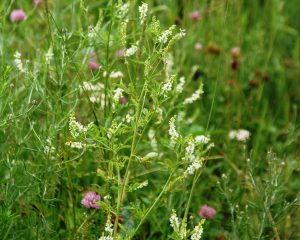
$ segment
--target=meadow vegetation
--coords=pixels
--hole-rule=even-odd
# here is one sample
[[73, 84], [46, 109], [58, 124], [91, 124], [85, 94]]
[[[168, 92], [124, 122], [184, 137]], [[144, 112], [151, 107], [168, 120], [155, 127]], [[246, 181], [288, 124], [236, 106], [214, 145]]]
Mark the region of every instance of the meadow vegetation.
[[125, 239], [191, 239], [240, 240], [255, 239], [300, 240], [300, 195], [300, 141], [299, 114], [300, 94], [300, 0], [147, 0], [143, 1], [133, 0], [0, 0], [0, 235], [2, 240], [19, 239], [98, 239], [102, 240]]

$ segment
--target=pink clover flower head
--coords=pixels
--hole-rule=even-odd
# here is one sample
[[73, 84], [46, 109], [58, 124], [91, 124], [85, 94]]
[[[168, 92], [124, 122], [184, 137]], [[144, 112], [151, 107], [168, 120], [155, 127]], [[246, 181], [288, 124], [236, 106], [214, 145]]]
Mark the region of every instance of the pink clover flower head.
[[89, 61], [88, 65], [89, 69], [94, 70], [98, 70], [100, 67], [100, 65], [96, 62], [92, 60], [90, 61]]
[[36, 6], [36, 7], [41, 5], [42, 3], [43, 5], [43, 0], [33, 0], [33, 5]]
[[125, 50], [123, 49], [121, 49], [117, 51], [115, 55], [116, 55], [117, 58], [123, 58], [125, 55]]
[[122, 96], [120, 100], [121, 104], [124, 105], [126, 104], [127, 100], [125, 96]]
[[21, 9], [16, 9], [12, 11], [10, 15], [10, 18], [11, 22], [20, 22], [24, 21], [26, 17], [26, 13]]
[[101, 207], [95, 203], [101, 200], [101, 196], [96, 193], [92, 191], [88, 191], [90, 192], [87, 192], [83, 199], [82, 198], [81, 203], [87, 208], [93, 208], [98, 209]]
[[196, 42], [194, 48], [199, 51], [202, 50], [203, 47], [201, 43], [197, 42], [197, 44]]
[[205, 205], [202, 206], [198, 213], [199, 216], [205, 219], [211, 219], [215, 216], [216, 212], [216, 210], [212, 207], [209, 206], [205, 204]]
[[193, 11], [189, 13], [190, 18], [194, 21], [196, 22], [200, 20], [201, 19], [201, 15], [199, 11]]

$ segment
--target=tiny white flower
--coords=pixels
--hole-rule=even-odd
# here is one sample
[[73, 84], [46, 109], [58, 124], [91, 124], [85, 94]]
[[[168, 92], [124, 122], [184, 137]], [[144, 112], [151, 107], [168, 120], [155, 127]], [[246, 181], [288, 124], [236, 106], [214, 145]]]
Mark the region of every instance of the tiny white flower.
[[193, 93], [191, 97], [185, 99], [184, 104], [190, 104], [194, 102], [200, 98], [201, 94], [203, 94], [203, 91], [200, 89], [197, 90], [197, 91]]
[[173, 82], [176, 76], [177, 75], [172, 75], [169, 79], [168, 78], [162, 87], [162, 93], [164, 97], [167, 97], [167, 93], [171, 91], [172, 90]]
[[16, 51], [14, 55], [14, 62], [17, 68], [20, 72], [26, 72], [26, 70], [23, 66], [23, 64], [21, 58], [21, 53], [17, 51]]
[[76, 121], [74, 114], [71, 114], [69, 120], [69, 128], [71, 135], [75, 138], [79, 136], [80, 134], [84, 134], [85, 133], [92, 127], [93, 123], [91, 123], [86, 126], [84, 126], [80, 123]]
[[113, 98], [115, 101], [119, 101], [123, 94], [123, 89], [119, 88], [118, 88], [114, 90], [114, 94]]
[[92, 84], [88, 82], [83, 82], [83, 85], [80, 87], [85, 89], [83, 90], [92, 91], [99, 91], [103, 89], [104, 89], [104, 84], [100, 83], [94, 84]]
[[98, 239], [101, 240], [114, 240], [112, 236], [102, 236]]
[[103, 197], [105, 201], [106, 200], [110, 200], [111, 198], [111, 196], [109, 195], [107, 195]]
[[140, 19], [142, 25], [145, 21], [147, 16], [148, 8], [148, 4], [144, 3], [140, 6], [139, 7], [139, 11], [140, 15], [139, 19]]
[[117, 72], [112, 72], [111, 71], [110, 78], [123, 78], [124, 75], [123, 74], [121, 71], [115, 71]]
[[126, 114], [125, 119], [123, 119], [127, 122], [125, 123], [130, 123], [131, 122], [133, 118], [130, 114]]
[[177, 232], [179, 231], [180, 227], [179, 219], [178, 218], [175, 210], [173, 208], [172, 213], [170, 217], [170, 224], [174, 231]]
[[85, 144], [81, 142], [66, 142], [66, 145], [71, 147], [72, 148], [81, 149], [87, 146], [85, 145], [87, 144]]
[[172, 142], [176, 141], [178, 139], [179, 135], [179, 134], [176, 130], [175, 124], [176, 116], [174, 116], [170, 119], [169, 124], [169, 134], [171, 137]]
[[193, 156], [195, 149], [195, 144], [193, 139], [190, 139], [188, 142], [187, 146], [185, 150], [186, 150], [185, 159], [191, 161], [193, 161], [195, 158], [194, 154]]
[[202, 236], [203, 232], [203, 225], [205, 220], [204, 219], [200, 221], [197, 226], [196, 225], [193, 231], [193, 234], [191, 236], [191, 240], [200, 240]]
[[136, 45], [132, 45], [130, 48], [125, 50], [125, 56], [128, 57], [132, 56], [133, 55], [137, 52], [138, 48]]
[[139, 184], [135, 189], [136, 190], [141, 189], [147, 186], [148, 186], [148, 180], [145, 181], [141, 183], [140, 182], [140, 186]]
[[163, 91], [165, 98], [167, 96], [166, 93], [172, 90], [172, 82], [171, 81], [167, 81], [167, 83], [166, 81], [162, 87], [162, 93]]
[[250, 137], [250, 135], [251, 135], [249, 131], [244, 129], [241, 129], [237, 130], [231, 130], [228, 135], [230, 139], [235, 140], [242, 142], [246, 142]]
[[110, 235], [108, 236], [112, 236], [113, 230], [113, 224], [111, 222], [111, 217], [112, 216], [108, 215], [105, 227], [105, 232], [106, 232]]
[[209, 137], [203, 135], [199, 135], [195, 137], [195, 142], [201, 144], [205, 144], [209, 143], [210, 139]]
[[93, 26], [89, 26], [88, 29], [87, 38], [88, 36], [89, 41], [93, 41], [97, 36], [97, 34], [96, 30]]
[[121, 16], [122, 17], [126, 15], [129, 10], [129, 5], [130, 7], [129, 3], [125, 3], [121, 5], [120, 4], [118, 11]]
[[158, 42], [163, 43], [163, 44], [167, 43], [167, 42], [172, 34], [175, 28], [175, 25], [172, 25], [170, 28], [161, 33], [161, 34], [158, 38]]
[[243, 142], [247, 141], [250, 137], [250, 133], [249, 131], [244, 129], [240, 129], [237, 134], [237, 140]]
[[184, 173], [184, 176], [187, 177], [190, 175], [193, 175], [197, 170], [201, 168], [203, 163], [203, 159], [201, 158], [202, 159], [197, 159], [192, 162], [192, 164], [190, 164]]
[[180, 77], [179, 82], [177, 85], [176, 90], [178, 93], [182, 93], [183, 92], [183, 88], [185, 83], [185, 78], [184, 77]]

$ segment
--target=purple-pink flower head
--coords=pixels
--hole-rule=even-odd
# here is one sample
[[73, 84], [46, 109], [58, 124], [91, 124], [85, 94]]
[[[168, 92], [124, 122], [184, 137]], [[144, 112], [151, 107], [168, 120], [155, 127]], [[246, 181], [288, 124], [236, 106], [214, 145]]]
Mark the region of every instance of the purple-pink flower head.
[[199, 216], [206, 219], [210, 219], [214, 217], [216, 213], [216, 210], [213, 208], [205, 204], [205, 205], [202, 206], [198, 213]]
[[34, 6], [38, 6], [42, 4], [43, 2], [43, 0], [33, 0], [33, 4]]
[[115, 55], [116, 55], [117, 58], [123, 58], [125, 55], [125, 50], [123, 49], [121, 49], [117, 51]]
[[100, 67], [100, 65], [96, 62], [94, 60], [90, 60], [92, 61], [89, 61], [88, 65], [89, 69], [94, 70], [98, 70]]
[[127, 100], [125, 96], [122, 96], [120, 100], [121, 104], [124, 105], [126, 104]]
[[194, 46], [195, 50], [199, 50], [198, 51], [202, 50], [203, 47], [201, 43], [198, 42], [194, 44], [196, 45]]
[[26, 13], [22, 10], [20, 9], [16, 9], [12, 11], [10, 15], [10, 18], [11, 22], [20, 22], [24, 21], [26, 17]]
[[192, 20], [196, 22], [200, 20], [201, 19], [201, 15], [199, 11], [191, 11], [189, 15]]
[[99, 209], [100, 207], [100, 206], [96, 204], [101, 199], [100, 195], [99, 195], [96, 193], [92, 191], [88, 191], [90, 192], [87, 192], [83, 199], [82, 198], [81, 203], [87, 208], [94, 208]]

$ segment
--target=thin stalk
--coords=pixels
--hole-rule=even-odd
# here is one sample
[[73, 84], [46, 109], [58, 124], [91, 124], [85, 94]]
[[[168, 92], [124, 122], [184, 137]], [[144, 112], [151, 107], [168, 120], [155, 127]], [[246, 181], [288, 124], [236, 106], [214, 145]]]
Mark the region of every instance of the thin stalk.
[[174, 171], [170, 174], [170, 175], [162, 190], [155, 200], [154, 202], [144, 215], [140, 221], [138, 225], [133, 232], [129, 238], [130, 239], [133, 237], [138, 230], [150, 213], [159, 201], [164, 193], [165, 193], [165, 191], [173, 175]]
[[[110, 49], [110, 42], [111, 34], [113, 23], [114, 18], [113, 16], [109, 24], [107, 40], [106, 49], [106, 68], [107, 74], [105, 78], [105, 87], [104, 92], [105, 90], [104, 108], [104, 121], [106, 120], [107, 114], [108, 95], [108, 80], [110, 73], [109, 61]], [[111, 14], [114, 12], [114, 1], [109, 1]], [[113, 15], [114, 17], [114, 14]]]
[[[137, 134], [139, 121], [141, 116], [140, 114], [142, 113], [144, 105], [145, 99], [144, 93], [146, 96], [146, 92], [145, 87], [146, 83], [145, 81], [143, 88], [143, 89], [139, 98], [139, 103], [142, 98], [143, 98], [143, 103], [141, 109], [139, 106], [136, 115], [136, 120], [134, 130], [132, 143], [130, 153], [130, 155], [126, 169], [124, 177], [123, 184], [122, 183], [120, 194], [118, 194], [117, 209], [116, 216], [116, 220], [114, 224], [114, 238], [116, 237], [117, 231], [118, 222], [117, 220], [119, 216], [120, 212], [120, 208], [122, 200], [125, 194], [126, 187], [128, 180], [129, 175], [129, 171], [132, 161], [136, 147]], [[144, 99], [143, 97], [144, 95]]]
[[197, 172], [194, 177], [191, 190], [189, 196], [189, 197], [186, 208], [185, 210], [183, 219], [182, 224], [182, 228], [185, 227], [186, 227], [187, 219], [187, 217], [190, 206], [191, 201], [195, 187], [196, 184], [198, 179], [200, 176], [202, 172], [202, 171], [198, 172]]

